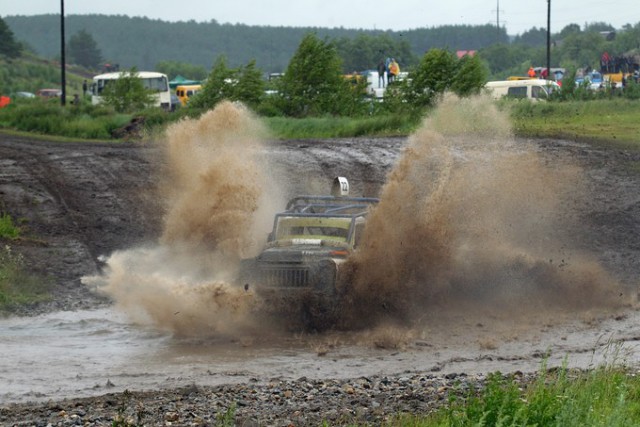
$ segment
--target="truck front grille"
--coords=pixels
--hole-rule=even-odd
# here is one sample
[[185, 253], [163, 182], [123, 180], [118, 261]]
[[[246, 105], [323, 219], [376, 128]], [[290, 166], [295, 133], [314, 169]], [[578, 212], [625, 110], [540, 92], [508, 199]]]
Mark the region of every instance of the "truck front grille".
[[276, 268], [263, 268], [263, 275], [264, 281], [267, 286], [282, 287], [304, 287], [310, 285], [310, 273], [308, 268], [300, 267], [283, 268], [280, 267]]

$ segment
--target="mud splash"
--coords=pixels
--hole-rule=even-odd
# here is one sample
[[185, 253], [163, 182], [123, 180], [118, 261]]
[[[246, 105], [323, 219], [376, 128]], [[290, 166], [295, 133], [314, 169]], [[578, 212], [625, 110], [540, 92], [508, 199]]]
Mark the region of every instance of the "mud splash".
[[579, 198], [585, 196], [580, 179], [582, 171], [574, 165], [545, 163], [534, 151], [514, 141], [508, 118], [485, 98], [461, 99], [450, 96], [424, 122], [420, 130], [410, 137], [405, 151], [389, 175], [381, 193], [381, 201], [370, 217], [360, 252], [351, 260], [343, 324], [371, 326], [384, 321], [414, 323], [459, 313], [480, 318], [499, 311], [511, 322], [515, 318], [530, 319], [543, 317], [545, 313], [617, 307], [631, 302], [625, 291], [589, 254], [576, 249], [575, 230], [579, 230], [572, 207]]
[[265, 132], [258, 120], [241, 105], [224, 101], [197, 120], [186, 119], [168, 128], [165, 146], [165, 167], [158, 174], [161, 178], [158, 194], [167, 202], [162, 235], [158, 243], [145, 247], [116, 252], [104, 260], [106, 267], [102, 275], [82, 279], [85, 283], [108, 295], [134, 319], [180, 335], [232, 334], [257, 327], [257, 319], [253, 314], [260, 301], [252, 292], [230, 284], [236, 275], [240, 259], [255, 254], [259, 248], [253, 236], [266, 235], [266, 230], [257, 231], [273, 217], [270, 203], [279, 202], [277, 189], [270, 188], [266, 165], [257, 158]]
[[[517, 319], [524, 319], [523, 325], [534, 319], [625, 305], [630, 302], [625, 289], [613, 279], [590, 254], [576, 249], [580, 230], [573, 207], [587, 191], [581, 187], [582, 170], [566, 161], [547, 162], [523, 142], [514, 140], [507, 115], [498, 111], [490, 99], [447, 97], [410, 139], [381, 191], [379, 206], [372, 212], [360, 250], [347, 264], [338, 327], [344, 330], [367, 329], [346, 339], [379, 348], [397, 348], [441, 325], [449, 331], [466, 329], [480, 323], [507, 334]], [[275, 170], [257, 159], [264, 130], [252, 115], [238, 104], [224, 103], [200, 119], [183, 121], [169, 128], [159, 194], [167, 200], [165, 220], [160, 241], [147, 247], [117, 252], [107, 258], [104, 274], [83, 280], [113, 298], [133, 319], [181, 335], [258, 335], [272, 330], [280, 319], [265, 322], [260, 300], [252, 291], [232, 285], [241, 258], [254, 256], [270, 227], [274, 212], [285, 204]]]

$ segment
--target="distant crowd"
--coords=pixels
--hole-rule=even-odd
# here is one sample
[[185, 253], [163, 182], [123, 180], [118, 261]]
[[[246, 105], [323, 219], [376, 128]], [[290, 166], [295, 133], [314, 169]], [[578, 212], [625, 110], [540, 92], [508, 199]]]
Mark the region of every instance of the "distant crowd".
[[396, 80], [400, 73], [400, 68], [398, 62], [393, 58], [389, 57], [384, 60], [380, 60], [380, 61], [377, 67], [378, 75], [378, 88], [384, 88], [389, 84]]

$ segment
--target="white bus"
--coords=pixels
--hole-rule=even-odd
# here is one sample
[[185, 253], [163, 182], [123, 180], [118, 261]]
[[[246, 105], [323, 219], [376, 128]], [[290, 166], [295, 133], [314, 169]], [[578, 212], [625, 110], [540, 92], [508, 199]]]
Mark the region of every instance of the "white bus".
[[[171, 95], [167, 75], [158, 72], [138, 71], [135, 76], [142, 80], [144, 87], [152, 92], [155, 101], [153, 105], [167, 110], [171, 110]], [[95, 105], [102, 103], [102, 93], [105, 87], [111, 82], [120, 78], [128, 72], [115, 72], [97, 75], [93, 78], [93, 82], [91, 88], [92, 100], [92, 104]]]

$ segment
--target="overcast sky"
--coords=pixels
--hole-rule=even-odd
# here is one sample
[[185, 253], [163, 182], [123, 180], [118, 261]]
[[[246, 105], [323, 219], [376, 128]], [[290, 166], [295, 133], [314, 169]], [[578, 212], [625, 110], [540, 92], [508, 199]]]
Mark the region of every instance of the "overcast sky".
[[[332, 27], [402, 30], [453, 24], [475, 25], [496, 23], [498, 6], [500, 26], [506, 26], [508, 34], [516, 35], [534, 27], [547, 27], [547, 0], [311, 0], [233, 0], [229, 1], [199, 0], [65, 0], [65, 14], [98, 14], [140, 16], [169, 21], [209, 21], [213, 19], [220, 23], [241, 23], [251, 25]], [[640, 0], [551, 0], [551, 26], [553, 32], [558, 31], [568, 24], [575, 23], [583, 27], [585, 23], [606, 22], [618, 28], [627, 23], [634, 24], [640, 21]], [[0, 16], [60, 13], [60, 0], [0, 0]]]

